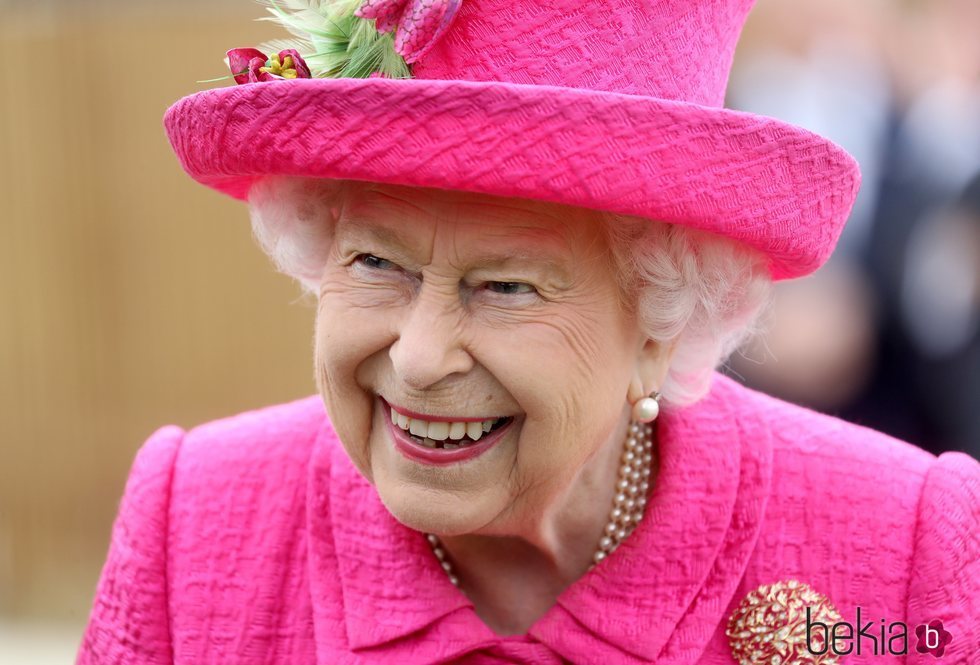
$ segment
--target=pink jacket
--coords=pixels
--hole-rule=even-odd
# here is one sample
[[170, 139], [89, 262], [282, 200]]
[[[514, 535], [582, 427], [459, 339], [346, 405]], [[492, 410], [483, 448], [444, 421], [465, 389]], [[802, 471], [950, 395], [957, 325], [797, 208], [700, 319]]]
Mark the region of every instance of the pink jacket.
[[[980, 656], [980, 464], [963, 453], [932, 454], [879, 433], [776, 400], [716, 375], [710, 395], [694, 406], [663, 414], [659, 423], [661, 470], [644, 521], [616, 552], [566, 590], [555, 606], [522, 637], [497, 637], [478, 619], [469, 600], [447, 580], [422, 535], [397, 523], [347, 459], [316, 396], [201, 425], [188, 432], [171, 425], [154, 433], [138, 453], [127, 485], [78, 663], [217, 663], [515, 663], [734, 663], [724, 631], [730, 614], [746, 594], [761, 584], [796, 578], [827, 596], [847, 622], [875, 622], [870, 634], [880, 635], [881, 620], [907, 622], [909, 656], [882, 655], [883, 644], [862, 637], [842, 662], [978, 665]], [[914, 626], [938, 618], [953, 637], [941, 659], [915, 652]]]

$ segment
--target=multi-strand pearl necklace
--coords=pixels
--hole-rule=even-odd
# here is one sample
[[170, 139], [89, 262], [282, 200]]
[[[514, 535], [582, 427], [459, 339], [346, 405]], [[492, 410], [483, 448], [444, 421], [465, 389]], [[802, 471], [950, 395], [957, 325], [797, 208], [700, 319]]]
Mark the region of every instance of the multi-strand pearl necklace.
[[[629, 427], [621, 460], [613, 505], [608, 520], [593, 557], [593, 566], [610, 554], [630, 535], [643, 518], [649, 488], [654, 452], [651, 425], [632, 422]], [[434, 554], [447, 574], [451, 583], [459, 587], [459, 580], [437, 536], [425, 534]]]

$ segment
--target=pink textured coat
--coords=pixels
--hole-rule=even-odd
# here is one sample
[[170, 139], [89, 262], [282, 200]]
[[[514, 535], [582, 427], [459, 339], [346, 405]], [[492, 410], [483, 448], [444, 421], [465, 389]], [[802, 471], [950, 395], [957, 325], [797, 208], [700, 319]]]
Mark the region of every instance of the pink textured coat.
[[[734, 663], [724, 632], [729, 615], [747, 593], [759, 585], [796, 577], [827, 596], [852, 625], [860, 606], [862, 622], [904, 621], [910, 626], [909, 656], [874, 656], [865, 638], [861, 655], [844, 656], [843, 663], [913, 663], [975, 665], [980, 662], [980, 544], [980, 464], [960, 452], [935, 456], [879, 433], [775, 400], [716, 375], [710, 395], [692, 407], [663, 414], [659, 422], [661, 469], [644, 522], [614, 554], [566, 590], [555, 606], [522, 637], [497, 637], [478, 618], [466, 597], [450, 584], [421, 535], [397, 523], [347, 459], [316, 396], [210, 423], [185, 432], [174, 425], [160, 429], [145, 444], [134, 463], [79, 658], [79, 663], [321, 663], [559, 663]], [[914, 625], [939, 618], [953, 638], [942, 659], [915, 653]]]

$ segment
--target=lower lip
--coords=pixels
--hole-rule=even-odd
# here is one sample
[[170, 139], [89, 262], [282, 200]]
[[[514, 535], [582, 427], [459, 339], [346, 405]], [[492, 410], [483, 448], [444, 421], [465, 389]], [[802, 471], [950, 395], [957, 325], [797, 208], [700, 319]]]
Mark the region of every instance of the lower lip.
[[484, 435], [476, 442], [460, 448], [449, 450], [434, 448], [430, 448], [415, 443], [407, 432], [391, 422], [390, 413], [390, 408], [386, 403], [381, 402], [384, 415], [384, 420], [391, 434], [397, 449], [405, 456], [411, 460], [419, 463], [431, 465], [447, 465], [472, 459], [477, 457], [488, 450], [496, 444], [513, 423], [513, 419], [505, 425]]

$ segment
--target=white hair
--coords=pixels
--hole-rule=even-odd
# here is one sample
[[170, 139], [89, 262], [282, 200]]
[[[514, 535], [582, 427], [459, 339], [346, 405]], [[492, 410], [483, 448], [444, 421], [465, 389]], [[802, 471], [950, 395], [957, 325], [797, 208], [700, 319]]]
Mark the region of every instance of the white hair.
[[[660, 345], [676, 344], [667, 376], [661, 390], [663, 405], [682, 406], [698, 401], [709, 390], [712, 373], [759, 328], [759, 320], [772, 301], [772, 282], [764, 255], [740, 243], [694, 228], [605, 212], [595, 212], [605, 230], [626, 306], [636, 313], [644, 335]], [[330, 247], [332, 232], [347, 197], [366, 183], [292, 177], [268, 177], [254, 184], [248, 199], [254, 236], [279, 270], [297, 280], [306, 293], [316, 296]]]

